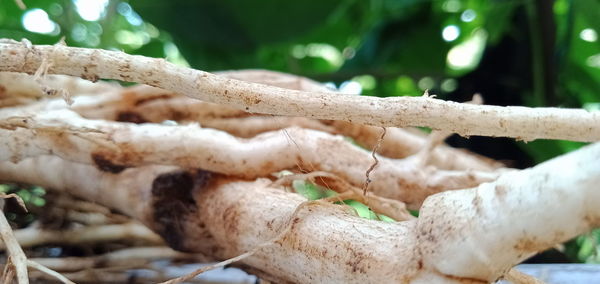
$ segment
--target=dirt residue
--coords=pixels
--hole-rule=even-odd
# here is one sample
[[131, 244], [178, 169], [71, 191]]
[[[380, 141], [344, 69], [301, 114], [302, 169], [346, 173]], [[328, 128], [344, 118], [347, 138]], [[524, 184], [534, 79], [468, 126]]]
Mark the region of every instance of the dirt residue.
[[525, 252], [529, 253], [530, 252], [536, 252], [544, 250], [551, 247], [556, 243], [564, 239], [565, 233], [563, 232], [554, 232], [553, 238], [550, 242], [542, 240], [534, 236], [525, 236], [519, 239], [513, 247], [516, 250]]
[[153, 228], [167, 243], [172, 248], [178, 250], [185, 251], [194, 248], [187, 248], [185, 244], [185, 238], [189, 236], [186, 232], [186, 220], [197, 218], [197, 213], [198, 209], [193, 196], [193, 190], [202, 188], [207, 186], [212, 177], [212, 173], [207, 171], [201, 170], [190, 172], [182, 170], [178, 170], [173, 172], [162, 174], [155, 178], [152, 184], [152, 195], [153, 197], [152, 206], [154, 210], [153, 216], [154, 222]]
[[501, 185], [496, 185], [494, 189], [495, 194], [497, 197], [499, 201], [504, 201], [508, 190], [505, 186]]
[[141, 114], [131, 111], [122, 111], [117, 114], [117, 116], [115, 120], [121, 122], [127, 122], [139, 124], [148, 122]]
[[104, 155], [100, 153], [93, 153], [92, 152], [91, 157], [98, 169], [105, 172], [109, 172], [115, 174], [117, 174], [121, 172], [125, 169], [129, 167], [130, 166], [116, 164], [114, 163]]

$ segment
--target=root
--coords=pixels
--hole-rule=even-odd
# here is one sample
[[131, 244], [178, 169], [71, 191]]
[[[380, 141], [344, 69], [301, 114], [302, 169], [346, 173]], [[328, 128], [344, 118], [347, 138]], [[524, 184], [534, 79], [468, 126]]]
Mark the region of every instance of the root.
[[[192, 125], [184, 126], [169, 126], [150, 124], [137, 125], [102, 121], [86, 120], [67, 110], [58, 110], [41, 114], [10, 116], [2, 122], [3, 128], [12, 130], [0, 130], [4, 144], [0, 144], [0, 159], [17, 161], [26, 157], [53, 154], [69, 160], [94, 165], [105, 172], [118, 173], [129, 167], [153, 164], [173, 165], [185, 168], [200, 168], [224, 174], [249, 178], [254, 178], [302, 165], [310, 166], [309, 171], [320, 170], [334, 173], [356, 185], [361, 185], [365, 181], [359, 177], [373, 164], [369, 153], [338, 137], [317, 131], [295, 128], [285, 129], [284, 133], [294, 137], [292, 143], [279, 131], [266, 133], [247, 140], [236, 138], [225, 133]], [[372, 190], [375, 194], [405, 202], [416, 208], [424, 198], [433, 193], [453, 189], [471, 187], [495, 178], [498, 173], [445, 171], [432, 168], [423, 168], [409, 160], [395, 160], [379, 157], [379, 166], [377, 171], [370, 174]]]
[[[149, 122], [159, 123], [166, 120], [174, 120], [185, 123], [191, 121], [199, 122], [204, 127], [210, 127], [226, 131], [239, 137], [252, 137], [265, 132], [295, 126], [317, 130], [335, 134], [339, 133], [349, 136], [371, 149], [376, 145], [380, 135], [377, 127], [351, 124], [338, 121], [330, 122], [320, 122], [306, 118], [294, 117], [248, 116], [245, 112], [176, 95], [163, 90], [146, 86], [135, 86], [101, 96], [88, 96], [78, 97], [77, 102], [72, 109], [87, 118], [113, 120], [138, 123]], [[470, 155], [465, 151], [451, 148], [444, 145], [435, 149], [431, 154], [431, 164], [441, 169], [454, 170], [460, 170], [469, 169], [490, 171], [502, 165], [489, 159], [474, 155]], [[399, 128], [389, 128], [386, 141], [382, 141], [380, 154], [393, 158], [404, 158], [419, 151], [427, 140], [421, 136]], [[51, 101], [30, 107], [31, 111], [53, 110], [63, 108], [64, 104], [57, 102]], [[237, 74], [254, 73], [259, 71], [236, 71]], [[266, 83], [273, 84], [272, 80], [259, 83]], [[82, 92], [75, 88], [70, 92]], [[299, 87], [288, 84], [287, 87]], [[286, 78], [279, 80], [286, 82]], [[104, 92], [106, 88], [98, 90]]]
[[93, 83], [79, 78], [62, 75], [46, 75], [36, 81], [34, 77], [26, 74], [9, 72], [0, 72], [0, 107], [9, 107], [23, 104], [42, 105], [50, 104], [54, 107], [59, 107], [63, 108], [68, 107], [63, 98], [57, 100], [51, 95], [57, 95], [61, 92], [43, 92], [42, 85], [51, 90], [63, 90], [72, 96], [74, 101], [80, 104], [85, 104], [96, 101], [100, 104], [101, 98], [112, 97], [122, 89], [118, 84], [104, 81]]
[[32, 258], [31, 260], [41, 264], [54, 270], [65, 272], [68, 271], [78, 271], [91, 269], [95, 269], [101, 267], [117, 267], [134, 264], [139, 267], [144, 265], [154, 260], [161, 259], [183, 260], [192, 261], [206, 261], [210, 258], [197, 254], [192, 254], [174, 251], [173, 249], [166, 247], [133, 247], [114, 251], [100, 255], [88, 257], [74, 257], [52, 258]]
[[[136, 222], [132, 222], [124, 224], [115, 224], [77, 228], [62, 230], [45, 230], [31, 226], [24, 229], [16, 230], [14, 233], [15, 238], [22, 247], [29, 247], [51, 243], [74, 244], [79, 244], [103, 242], [114, 241], [126, 239], [131, 240], [142, 241], [148, 244], [162, 244], [163, 242], [161, 238], [146, 227]], [[9, 243], [5, 242], [4, 244], [0, 244], [0, 250], [7, 248], [10, 250]]]
[[[280, 115], [301, 116], [333, 120], [342, 120], [379, 126], [420, 126], [452, 132], [465, 136], [478, 135], [512, 137], [526, 141], [538, 139], [561, 139], [577, 141], [596, 141], [600, 139], [599, 114], [592, 112], [555, 108], [531, 108], [470, 105], [444, 101], [427, 97], [399, 97], [387, 98], [350, 96], [331, 92], [313, 92], [290, 90], [231, 79], [201, 71], [180, 67], [159, 59], [128, 55], [121, 52], [69, 47], [58, 45], [50, 46], [36, 45], [35, 49], [8, 41], [2, 41], [0, 45], [0, 71], [35, 72], [44, 57], [50, 58], [54, 64], [51, 71], [96, 80], [100, 78], [123, 80], [160, 87], [201, 100], [228, 105], [248, 112]], [[83, 66], [94, 66], [84, 70]]]
[[[492, 171], [503, 166], [502, 164], [491, 159], [471, 153], [467, 151], [450, 147], [446, 145], [441, 145], [433, 150], [430, 163], [440, 169], [451, 170], [471, 170]], [[382, 143], [379, 152], [381, 155], [392, 158], [404, 158], [413, 155], [421, 150], [427, 142], [425, 134], [419, 130], [404, 129], [392, 127], [387, 127], [386, 139]], [[374, 126], [362, 125], [340, 121], [333, 121], [325, 123], [334, 128], [336, 133], [348, 136], [354, 139], [360, 144], [368, 148], [372, 149], [376, 144], [380, 135], [380, 128]]]
[[[69, 107], [73, 104], [73, 100], [69, 94], [68, 91], [62, 88], [60, 89], [54, 89], [47, 86], [44, 82], [49, 70], [53, 64], [52, 59], [50, 59], [52, 54], [50, 54], [42, 58], [42, 61], [39, 67], [36, 71], [33, 76], [34, 81], [40, 85], [42, 92], [49, 96], [60, 95]], [[57, 45], [64, 45], [64, 37]]]
[[[301, 216], [292, 219], [291, 231], [273, 245], [267, 245], [241, 261], [245, 264], [263, 270], [279, 280], [301, 282], [340, 282], [344, 283], [421, 281], [425, 283], [455, 281], [458, 277], [483, 282], [495, 280], [524, 258], [557, 242], [566, 240], [598, 224], [598, 185], [599, 170], [595, 163], [600, 155], [600, 145], [593, 145], [525, 171], [506, 173], [494, 182], [482, 184], [477, 188], [453, 191], [431, 196], [421, 210], [419, 219], [391, 223], [357, 218], [347, 208], [322, 202], [301, 211]], [[158, 222], [166, 222], [180, 229], [177, 242], [186, 250], [202, 252], [218, 259], [225, 259], [251, 251], [278, 234], [286, 225], [298, 205], [305, 201], [302, 197], [269, 186], [271, 180], [244, 181], [218, 175], [183, 176], [188, 177], [187, 191], [175, 188], [189, 209], [180, 214], [168, 215], [152, 195], [154, 181], [174, 176], [173, 168], [153, 166], [126, 170], [119, 174], [103, 173], [93, 167], [69, 162], [53, 163], [38, 158], [16, 164], [15, 172], [25, 178], [28, 173], [37, 178], [36, 183], [52, 183], [54, 188], [74, 191], [93, 200], [96, 196], [86, 191], [103, 192], [103, 203], [127, 212], [158, 230]], [[15, 176], [4, 163], [0, 171], [4, 180]], [[572, 210], [548, 210], [557, 203], [563, 204]], [[573, 181], [577, 182], [578, 195], [573, 192]], [[56, 172], [43, 171], [35, 168], [53, 168]], [[493, 267], [486, 260], [493, 255]], [[84, 174], [87, 179], [73, 179]], [[131, 209], [133, 203], [142, 209]], [[58, 158], [46, 157], [50, 161]]]
[[68, 284], [74, 284], [74, 283], [62, 275], [42, 265], [27, 259], [10, 226], [3, 212], [4, 206], [4, 199], [10, 197], [16, 198], [21, 206], [26, 209], [26, 208], [21, 198], [13, 194], [8, 195], [4, 195], [0, 197], [0, 234], [5, 247], [8, 251], [8, 260], [3, 275], [3, 283], [8, 283], [12, 282], [13, 274], [11, 266], [14, 266], [16, 272], [17, 282], [20, 284], [28, 284], [29, 282], [27, 267], [33, 268], [52, 276], [62, 282]]
[[428, 136], [427, 141], [421, 150], [413, 156], [409, 158], [416, 159], [416, 163], [421, 167], [425, 167], [432, 164], [431, 162], [436, 148], [443, 143], [445, 139], [452, 135], [452, 133], [440, 131], [434, 131]]
[[[27, 259], [20, 245], [16, 240], [12, 230], [5, 216], [3, 211], [4, 205], [4, 199], [0, 199], [0, 234], [10, 257], [10, 261], [14, 266], [16, 272], [17, 282], [20, 284], [28, 284], [29, 282], [28, 274], [27, 269]], [[12, 281], [12, 277], [10, 277], [8, 281]], [[5, 276], [9, 274], [5, 274]]]
[[27, 266], [38, 270], [53, 277], [66, 284], [76, 284], [64, 276], [59, 273], [44, 266], [36, 262], [31, 260], [27, 260]]
[[[232, 109], [193, 100], [150, 87], [121, 89], [105, 97], [79, 96], [72, 109], [84, 116], [123, 121], [112, 122], [83, 119], [56, 100], [0, 111], [0, 180], [29, 182], [69, 192], [125, 212], [153, 229], [157, 235], [141, 225], [111, 216], [111, 212], [87, 203], [73, 203], [69, 208], [89, 208], [89, 212], [67, 211], [65, 219], [86, 227], [60, 231], [42, 230], [35, 226], [15, 231], [16, 238], [25, 246], [55, 242], [70, 244], [134, 239], [153, 244], [163, 244], [157, 233], [173, 248], [206, 254], [212, 259], [228, 259], [166, 283], [181, 283], [205, 271], [238, 261], [285, 281], [308, 282], [389, 282], [470, 279], [485, 282], [509, 271], [505, 278], [526, 283], [537, 283], [508, 269], [529, 255], [598, 224], [597, 192], [591, 189], [597, 182], [597, 167], [590, 166], [598, 159], [598, 145], [523, 172], [495, 171], [499, 165], [440, 145], [448, 133], [457, 130], [463, 135], [486, 133], [515, 136], [525, 139], [557, 136], [596, 140], [597, 128], [587, 128], [583, 136], [570, 119], [583, 119], [582, 125], [596, 125], [598, 115], [566, 110], [548, 116], [545, 109], [499, 108], [446, 103], [429, 96], [408, 100], [343, 97], [313, 82], [292, 76], [284, 81], [285, 74], [259, 72], [251, 76], [241, 71], [231, 77], [303, 90], [299, 92], [245, 83], [195, 71], [185, 73], [192, 77], [176, 87], [167, 79], [182, 78], [181, 70], [165, 63], [136, 57], [143, 62], [162, 65], [157, 78], [140, 78], [121, 69], [121, 79], [144, 80], [196, 97], [232, 105]], [[246, 111], [344, 119], [386, 125], [429, 125], [443, 130], [424, 138], [399, 128], [384, 129], [381, 135], [378, 127], [291, 117], [279, 118], [252, 115]], [[59, 51], [78, 50], [56, 45], [51, 53], [41, 46], [26, 69], [36, 67], [37, 80], [46, 79], [46, 71], [73, 72]], [[337, 191], [339, 195], [313, 202], [275, 187], [303, 178]], [[60, 278], [61, 274], [39, 266], [49, 259], [29, 260], [15, 252], [5, 238], [6, 226], [0, 226], [10, 257], [2, 279], [22, 278], [24, 264]], [[372, 210], [403, 222], [382, 222], [357, 218], [347, 207], [328, 203], [350, 198], [369, 205]], [[221, 132], [192, 125], [147, 124], [167, 119], [183, 122], [193, 121], [251, 139], [243, 139]], [[82, 76], [94, 80], [107, 75], [112, 67], [101, 61]], [[365, 151], [331, 133], [351, 133], [346, 127], [360, 130], [351, 136], [373, 150]], [[110, 253], [97, 257], [75, 259], [85, 268], [96, 268], [98, 261], [115, 260]], [[263, 178], [281, 170], [314, 171], [273, 181]], [[0, 68], [13, 68], [4, 51], [14, 43], [0, 40]], [[544, 127], [563, 115], [571, 115], [559, 130]], [[406, 207], [416, 209], [429, 196], [418, 220], [411, 216]], [[555, 212], [543, 206], [563, 202], [570, 210]], [[387, 152], [392, 158], [404, 151], [405, 159], [392, 159], [375, 154]], [[412, 144], [406, 141], [419, 141], [396, 152], [393, 145]], [[575, 182], [583, 196], [575, 196], [570, 187]], [[130, 67], [135, 71], [146, 68], [133, 60]], [[470, 127], [478, 120], [484, 121], [471, 132]], [[432, 194], [452, 189], [464, 189], [437, 195]], [[164, 252], [166, 256], [181, 256], [172, 251]], [[455, 262], [440, 261], [459, 255]], [[93, 54], [103, 59], [102, 50]], [[490, 268], [490, 255], [496, 256]], [[31, 52], [31, 45], [20, 48]]]
[[514, 284], [543, 284], [546, 283], [532, 276], [523, 273], [513, 268], [508, 271], [508, 272], [504, 277], [505, 280], [509, 281]]
[[252, 117], [242, 118], [216, 119], [208, 119], [200, 122], [201, 126], [222, 130], [238, 137], [247, 138], [251, 138], [266, 132], [293, 127], [298, 127], [331, 133], [335, 133], [335, 129], [317, 121], [301, 117], [275, 117], [253, 116]]
[[366, 196], [369, 185], [371, 183], [370, 174], [375, 168], [379, 163], [379, 161], [376, 156], [375, 154], [378, 150], [385, 136], [386, 132], [386, 128], [382, 126], [382, 132], [381, 136], [371, 153], [371, 155], [374, 161], [365, 173], [365, 181], [363, 185], [362, 192], [363, 190], [363, 195]]
[[235, 257], [222, 261], [218, 263], [200, 268], [186, 275], [167, 281], [160, 283], [163, 284], [176, 284], [184, 282], [189, 280], [204, 272], [229, 265], [235, 262], [243, 260], [257, 253], [262, 249], [273, 245], [282, 240], [290, 231], [293, 225], [298, 222], [299, 218], [298, 216], [301, 209], [313, 204], [318, 204], [322, 202], [316, 201], [306, 201], [299, 204], [288, 219], [280, 233], [272, 239], [257, 246], [253, 249]]

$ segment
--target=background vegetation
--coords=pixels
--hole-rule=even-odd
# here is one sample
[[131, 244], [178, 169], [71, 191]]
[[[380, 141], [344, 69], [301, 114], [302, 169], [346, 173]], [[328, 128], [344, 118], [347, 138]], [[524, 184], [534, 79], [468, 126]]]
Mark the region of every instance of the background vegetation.
[[[426, 88], [441, 99], [466, 101], [475, 93], [480, 93], [487, 104], [504, 105], [583, 107], [590, 110], [600, 110], [600, 0], [521, 0], [499, 1], [469, 0], [318, 0], [290, 1], [179, 0], [173, 1], [146, 0], [141, 1], [73, 0], [25, 0], [26, 9], [21, 11], [13, 1], [3, 1], [0, 7], [0, 36], [16, 39], [27, 38], [35, 44], [53, 44], [63, 37], [68, 45], [119, 50], [154, 57], [162, 57], [175, 63], [209, 71], [230, 69], [257, 68], [276, 70], [302, 75], [333, 84], [345, 91], [377, 96], [420, 96]], [[530, 166], [579, 147], [581, 143], [541, 140], [527, 143], [505, 139], [451, 137], [448, 142], [454, 146], [465, 147], [520, 168]], [[565, 254], [549, 251], [536, 261], [565, 261], [600, 262], [600, 230], [567, 243]], [[30, 192], [22, 189], [5, 186], [1, 190]], [[39, 188], [31, 199], [39, 205]]]

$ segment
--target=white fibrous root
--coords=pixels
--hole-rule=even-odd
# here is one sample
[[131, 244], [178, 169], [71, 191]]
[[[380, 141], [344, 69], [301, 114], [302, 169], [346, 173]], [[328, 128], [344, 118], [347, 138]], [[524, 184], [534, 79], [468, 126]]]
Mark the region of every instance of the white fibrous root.
[[77, 76], [94, 82], [102, 78], [147, 84], [205, 101], [222, 104], [250, 112], [346, 121], [379, 126], [423, 126], [467, 136], [478, 135], [511, 137], [527, 141], [538, 139], [565, 139], [577, 141], [600, 141], [600, 113], [574, 109], [509, 107], [463, 104], [439, 100], [429, 96], [384, 98], [353, 96], [324, 91], [299, 91], [231, 79], [205, 72], [177, 66], [164, 60], [130, 55], [121, 52], [69, 47], [59, 44], [52, 46], [23, 44], [18, 42], [2, 41], [0, 45], [0, 70], [33, 74], [38, 70], [44, 61], [52, 61], [52, 65], [48, 67], [48, 73]]
[[115, 266], [139, 267], [145, 265], [154, 260], [161, 259], [188, 260], [197, 260], [204, 261], [205, 259], [200, 255], [184, 253], [175, 251], [167, 247], [161, 246], [152, 246], [148, 247], [140, 247], [128, 248], [90, 257], [77, 257], [55, 258], [31, 258], [31, 260], [57, 271], [77, 271], [102, 267], [108, 264]]
[[[445, 102], [426, 95], [419, 98], [380, 98], [345, 95], [306, 78], [262, 70], [227, 71], [213, 74], [176, 66], [161, 60], [108, 51], [0, 40], [0, 70], [37, 75], [0, 74], [0, 181], [35, 184], [57, 194], [70, 194], [83, 200], [56, 198], [52, 203], [71, 226], [58, 230], [35, 225], [20, 229], [0, 247], [19, 257], [17, 272], [9, 268], [2, 279], [13, 279], [15, 272], [25, 284], [24, 265], [41, 269], [30, 273], [38, 280], [53, 276], [61, 281], [99, 279], [111, 282], [124, 279], [122, 274], [100, 273], [111, 265], [147, 265], [138, 255], [155, 258], [223, 261], [170, 281], [178, 284], [205, 270], [237, 262], [266, 281], [304, 283], [489, 283], [502, 278], [517, 281], [528, 278], [510, 269], [533, 254], [600, 225], [600, 194], [594, 188], [600, 181], [600, 144], [594, 144], [526, 170], [508, 169], [496, 161], [442, 144], [451, 133], [513, 137], [524, 140], [551, 138], [591, 141], [600, 140], [600, 115], [589, 111], [551, 108], [502, 107]], [[121, 242], [125, 239], [145, 246], [167, 244], [170, 248], [135, 248], [73, 259], [26, 258], [17, 248], [55, 244], [83, 245], [92, 243]], [[329, 196], [312, 202], [294, 191], [298, 182], [319, 188]], [[125, 88], [111, 83], [92, 84], [80, 79], [52, 74], [64, 74], [95, 81], [103, 78], [148, 84]], [[343, 203], [351, 200], [366, 204], [379, 220], [360, 218], [357, 210]], [[433, 129], [431, 135], [399, 126], [426, 126]], [[63, 90], [71, 95], [66, 100], [49, 96], [61, 93], [47, 90]], [[1, 231], [13, 234], [7, 222]], [[409, 210], [420, 210], [418, 219]]]
[[[73, 112], [65, 109], [37, 114], [10, 109], [0, 112], [0, 160], [18, 161], [26, 158], [42, 155], [56, 155], [68, 160], [94, 165], [107, 172], [118, 173], [126, 168], [152, 164], [170, 165], [188, 168], [199, 168], [223, 174], [247, 178], [255, 178], [283, 170], [296, 168], [302, 171], [327, 171], [335, 174], [358, 186], [364, 183], [364, 172], [373, 164], [370, 153], [339, 137], [317, 131], [299, 128], [288, 128], [283, 131], [268, 132], [250, 139], [240, 139], [223, 132], [212, 129], [201, 128], [196, 125], [174, 126], [151, 124], [133, 124], [83, 119]], [[377, 170], [371, 174], [373, 192], [378, 195], [399, 200], [408, 204], [410, 208], [417, 208], [427, 195], [446, 190], [471, 187], [497, 177], [497, 173], [484, 171], [455, 171], [439, 170], [434, 167], [423, 166], [411, 159], [397, 160], [381, 157]]]
[[[77, 96], [71, 109], [86, 118], [138, 123], [173, 121], [183, 124], [197, 122], [204, 127], [213, 128], [225, 131], [235, 136], [246, 138], [253, 137], [262, 133], [294, 126], [336, 134], [342, 134], [353, 139], [360, 144], [369, 148], [373, 148], [379, 138], [380, 128], [338, 121], [320, 121], [299, 117], [280, 117], [251, 115], [245, 112], [176, 95], [160, 89], [144, 86], [137, 86], [100, 96]], [[489, 171], [499, 168], [501, 164], [490, 159], [443, 145], [434, 149], [431, 154], [430, 164], [440, 169], [453, 170], [474, 170]], [[381, 145], [379, 153], [392, 158], [404, 158], [418, 152], [428, 142], [426, 136], [418, 130], [404, 129], [390, 127]], [[67, 106], [63, 100], [52, 100], [26, 106], [27, 111], [36, 113], [50, 110], [63, 109]]]
[[48, 98], [56, 98], [59, 92], [53, 92], [50, 90], [62, 90], [67, 93], [80, 95], [84, 94], [88, 95], [105, 94], [116, 91], [120, 88], [119, 84], [103, 82], [94, 83], [69, 76], [59, 75], [47, 75], [36, 80], [34, 77], [22, 73], [6, 72], [0, 72], [0, 107], [8, 107], [31, 103]]
[[[14, 231], [15, 238], [22, 247], [30, 247], [39, 245], [56, 243], [69, 244], [85, 244], [101, 242], [106, 242], [122, 240], [137, 241], [142, 241], [148, 244], [161, 245], [163, 241], [155, 234], [146, 227], [136, 222], [131, 222], [124, 224], [115, 224], [91, 226], [82, 228], [63, 230], [47, 230], [34, 227], [30, 227]], [[0, 250], [5, 249], [4, 244], [0, 244]]]

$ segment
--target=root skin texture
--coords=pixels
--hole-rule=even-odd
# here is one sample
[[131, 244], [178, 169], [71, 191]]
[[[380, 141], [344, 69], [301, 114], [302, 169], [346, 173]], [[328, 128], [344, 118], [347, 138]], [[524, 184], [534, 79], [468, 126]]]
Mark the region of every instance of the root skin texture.
[[597, 163], [600, 158], [600, 143], [592, 145], [541, 164], [531, 169], [505, 174], [494, 182], [481, 184], [478, 188], [436, 194], [427, 199], [421, 209], [418, 221], [418, 236], [424, 266], [447, 275], [455, 275], [487, 281], [494, 281], [515, 264], [538, 252], [560, 243], [600, 225], [600, 192], [596, 189], [600, 181], [600, 168]]
[[[347, 207], [321, 202], [312, 202], [291, 219], [292, 227], [282, 238], [241, 261], [245, 265], [253, 267], [275, 279], [299, 283], [488, 283], [498, 279], [526, 257], [580, 234], [600, 224], [600, 211], [596, 205], [600, 199], [596, 186], [599, 182], [600, 170], [595, 164], [600, 157], [600, 144], [595, 144], [521, 172], [507, 172], [495, 181], [469, 189], [434, 194], [426, 200], [416, 220], [392, 223], [357, 218]], [[184, 171], [174, 168], [154, 166], [128, 169], [118, 174], [102, 172], [92, 166], [68, 162], [55, 157], [36, 157], [14, 164], [7, 162], [0, 163], [0, 178], [4, 180], [29, 180], [45, 186], [50, 185], [80, 196], [90, 196], [88, 186], [93, 185], [102, 190], [102, 204], [122, 210], [141, 220], [165, 238], [168, 244], [175, 249], [202, 253], [217, 259], [230, 258], [251, 250], [276, 236], [290, 219], [297, 206], [306, 200], [300, 196], [270, 187], [271, 180], [242, 181], [204, 171]], [[79, 168], [79, 174], [87, 174], [88, 179], [72, 179], [73, 171]], [[139, 180], [143, 177], [147, 182], [128, 187], [129, 180]], [[48, 173], [49, 162], [57, 172]], [[564, 210], [554, 210], [559, 202]], [[138, 204], [133, 211], [131, 204]]]
[[[294, 126], [349, 136], [362, 145], [372, 149], [379, 138], [380, 128], [341, 121], [321, 121], [300, 117], [257, 116], [232, 108], [197, 100], [160, 89], [143, 85], [125, 88], [112, 87], [113, 92], [108, 92], [106, 85], [98, 90], [102, 95], [90, 94], [91, 90], [90, 82], [72, 77], [68, 81], [62, 75], [60, 82], [67, 81], [74, 101], [70, 108], [85, 118], [137, 123], [160, 123], [166, 120], [171, 120], [184, 123], [197, 122], [203, 127], [219, 129], [241, 138], [250, 138], [266, 132]], [[466, 151], [442, 145], [431, 152], [430, 164], [440, 169], [451, 170], [475, 170], [490, 171], [503, 166], [502, 164], [484, 157], [471, 154]], [[262, 70], [220, 71], [218, 74], [236, 79], [307, 91], [325, 89], [315, 82], [305, 83], [308, 79], [287, 74]], [[378, 153], [391, 158], [405, 158], [420, 151], [427, 142], [427, 137], [418, 130], [412, 131], [394, 127], [390, 127]], [[29, 89], [32, 79], [22, 78], [28, 76], [17, 73], [8, 73], [9, 76], [1, 76], [0, 72], [0, 83], [11, 89]], [[62, 99], [47, 100], [27, 106], [28, 110], [38, 112], [67, 108], [67, 104]], [[14, 97], [7, 93], [9, 99]], [[7, 80], [14, 77], [18, 80]]]
[[[67, 47], [63, 45], [46, 46], [0, 39], [0, 70], [18, 73], [0, 73], [0, 181], [35, 184], [51, 190], [63, 191], [85, 200], [68, 206], [92, 209], [65, 214], [65, 218], [84, 225], [59, 231], [32, 226], [13, 232], [5, 218], [1, 218], [2, 248], [8, 251], [17, 270], [6, 264], [4, 281], [17, 276], [20, 283], [27, 283], [26, 264], [67, 282], [71, 282], [42, 264], [68, 271], [69, 262], [45, 259], [27, 260], [20, 246], [34, 246], [49, 243], [76, 244], [130, 239], [153, 245], [167, 244], [170, 248], [136, 250], [137, 255], [191, 257], [174, 251], [198, 253], [210, 260], [234, 262], [265, 280], [281, 283], [488, 283], [501, 279], [528, 279], [510, 268], [532, 255], [600, 225], [600, 166], [600, 142], [525, 170], [504, 169], [502, 164], [440, 144], [450, 134], [512, 137], [526, 141], [543, 138], [593, 142], [600, 140], [600, 112], [554, 108], [497, 107], [440, 101], [429, 96], [384, 98], [344, 95], [306, 78], [262, 70], [231, 71], [214, 74], [177, 66], [163, 60], [125, 54], [121, 52]], [[287, 186], [300, 180], [334, 190], [338, 195], [310, 202]], [[377, 213], [386, 212], [402, 222], [386, 222], [359, 218], [352, 206], [331, 203], [349, 198], [369, 205]], [[123, 260], [118, 252], [81, 260], [81, 267], [93, 269], [106, 259]], [[102, 78], [147, 84], [128, 88], [107, 83], [91, 84], [80, 79], [47, 73], [75, 76], [94, 82]], [[116, 214], [93, 203], [98, 203], [137, 219], [114, 224]], [[435, 130], [429, 137], [398, 127], [425, 126]], [[90, 279], [83, 271], [69, 274], [76, 279]], [[371, 150], [360, 148], [341, 135], [349, 136]], [[419, 209], [419, 218], [413, 217], [407, 209]], [[125, 279], [114, 273], [101, 279]], [[59, 94], [62, 99], [44, 99]], [[381, 127], [388, 131], [382, 140]]]
[[32, 45], [4, 39], [0, 45], [0, 70], [33, 74], [38, 70], [44, 60], [50, 63], [48, 73], [71, 75], [94, 81], [101, 78], [114, 79], [151, 85], [209, 102], [219, 103], [250, 112], [307, 117], [334, 120], [341, 120], [378, 126], [423, 126], [467, 136], [476, 135], [511, 137], [527, 141], [538, 139], [564, 139], [578, 141], [600, 141], [600, 113], [573, 109], [546, 108], [505, 107], [465, 104], [439, 100], [429, 97], [401, 97], [385, 98], [353, 96], [329, 92], [312, 92], [291, 90], [232, 79], [197, 70], [177, 66], [164, 60], [130, 55], [120, 52], [103, 50], [68, 47], [59, 44], [51, 46], [43, 45]]
[[[18, 161], [27, 157], [41, 155], [56, 155], [68, 160], [95, 165], [101, 170], [112, 173], [118, 173], [129, 167], [153, 164], [172, 165], [187, 168], [199, 168], [223, 174], [247, 178], [255, 178], [298, 166], [303, 170], [313, 171], [318, 170], [331, 172], [347, 180], [353, 185], [362, 186], [365, 172], [373, 163], [370, 153], [353, 145], [342, 138], [318, 131], [296, 128], [264, 133], [251, 139], [239, 139], [221, 131], [201, 128], [196, 125], [180, 126], [169, 126], [153, 124], [133, 124], [82, 119], [73, 112], [64, 109], [37, 114], [9, 111], [0, 113], [0, 119], [5, 118], [0, 124], [0, 142], [0, 160]], [[381, 157], [377, 169], [370, 174], [372, 192], [378, 195], [399, 200], [406, 203], [411, 208], [417, 208], [427, 195], [446, 190], [472, 187], [497, 177], [497, 173], [473, 171], [450, 171], [438, 170], [433, 167], [421, 167], [418, 162], [409, 160], [397, 160]]]

